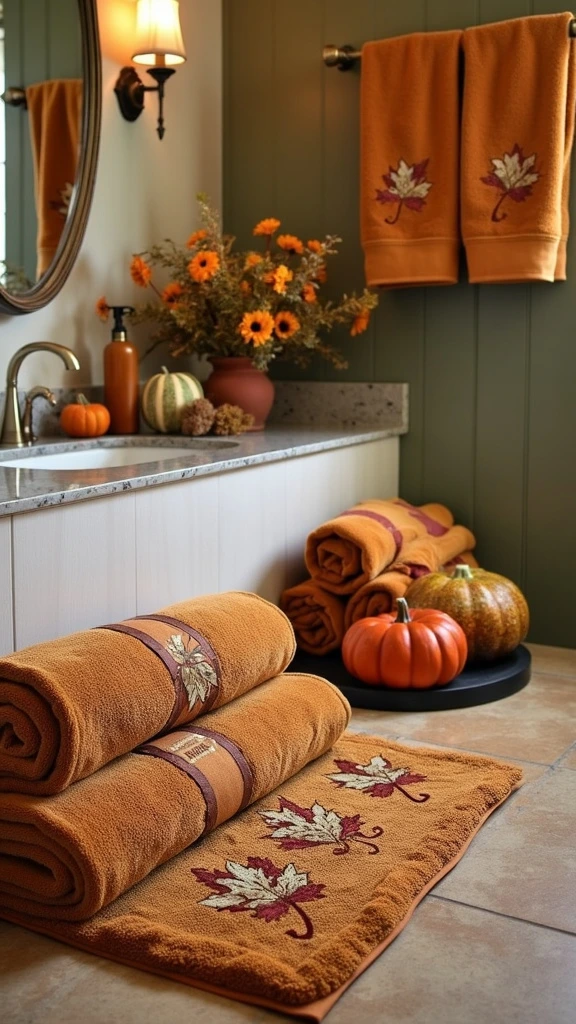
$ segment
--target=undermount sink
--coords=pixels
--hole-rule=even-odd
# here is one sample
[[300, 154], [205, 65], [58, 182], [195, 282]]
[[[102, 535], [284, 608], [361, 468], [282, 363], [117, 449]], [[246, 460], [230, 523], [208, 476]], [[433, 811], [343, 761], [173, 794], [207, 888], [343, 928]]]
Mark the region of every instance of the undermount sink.
[[107, 443], [89, 442], [80, 448], [77, 443], [73, 450], [59, 448], [59, 450], [41, 454], [30, 453], [30, 449], [23, 450], [21, 455], [3, 460], [0, 451], [0, 468], [11, 468], [23, 470], [45, 470], [49, 471], [82, 470], [122, 467], [171, 461], [186, 459], [218, 449], [226, 449], [237, 446], [237, 441], [213, 439], [199, 439], [190, 442], [186, 445], [139, 444], [133, 440], [129, 443], [114, 441]]

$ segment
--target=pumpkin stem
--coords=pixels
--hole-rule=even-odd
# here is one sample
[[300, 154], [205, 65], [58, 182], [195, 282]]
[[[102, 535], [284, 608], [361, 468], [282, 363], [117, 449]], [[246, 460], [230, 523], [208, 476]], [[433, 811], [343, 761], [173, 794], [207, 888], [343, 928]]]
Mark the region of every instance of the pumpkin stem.
[[410, 612], [408, 604], [405, 598], [397, 598], [397, 618], [395, 622], [405, 624], [410, 622]]
[[470, 568], [467, 564], [462, 564], [456, 566], [454, 570], [452, 578], [455, 579], [460, 579], [473, 580], [473, 574]]
[[90, 403], [84, 395], [83, 393], [77, 393], [77, 404], [88, 406]]
[[169, 371], [166, 366], [161, 366], [161, 372], [166, 375], [169, 375]]

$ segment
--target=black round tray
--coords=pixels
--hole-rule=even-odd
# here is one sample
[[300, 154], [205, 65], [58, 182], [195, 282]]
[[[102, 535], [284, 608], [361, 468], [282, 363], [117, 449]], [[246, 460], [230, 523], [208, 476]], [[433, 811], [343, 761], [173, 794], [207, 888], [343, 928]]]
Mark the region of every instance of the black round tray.
[[339, 688], [353, 707], [389, 711], [428, 711], [460, 708], [492, 702], [512, 695], [527, 685], [531, 674], [531, 654], [524, 646], [520, 645], [509, 657], [485, 666], [467, 668], [448, 685], [430, 689], [410, 689], [402, 690], [364, 684], [351, 675], [344, 666], [339, 652], [322, 656], [314, 656], [298, 650], [289, 671], [311, 673], [325, 677]]

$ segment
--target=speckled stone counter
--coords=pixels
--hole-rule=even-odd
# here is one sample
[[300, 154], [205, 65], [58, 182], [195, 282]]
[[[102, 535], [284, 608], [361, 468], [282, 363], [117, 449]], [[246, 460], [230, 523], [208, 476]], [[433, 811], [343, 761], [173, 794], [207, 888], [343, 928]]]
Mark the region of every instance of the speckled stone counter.
[[[258, 464], [283, 460], [327, 450], [370, 442], [407, 433], [406, 407], [399, 407], [394, 424], [350, 428], [327, 426], [273, 426], [261, 433], [246, 434], [237, 438], [186, 438], [179, 436], [140, 435], [127, 438], [104, 437], [95, 441], [64, 441], [60, 438], [46, 440], [25, 449], [0, 449], [0, 515], [9, 515], [171, 482], [209, 474], [218, 474]], [[26, 469], [26, 461], [29, 456], [95, 448], [126, 447], [158, 447], [158, 460], [137, 465], [91, 469]], [[189, 448], [190, 456], [170, 457], [170, 448]], [[7, 468], [1, 462], [16, 459], [21, 463], [21, 467]]]

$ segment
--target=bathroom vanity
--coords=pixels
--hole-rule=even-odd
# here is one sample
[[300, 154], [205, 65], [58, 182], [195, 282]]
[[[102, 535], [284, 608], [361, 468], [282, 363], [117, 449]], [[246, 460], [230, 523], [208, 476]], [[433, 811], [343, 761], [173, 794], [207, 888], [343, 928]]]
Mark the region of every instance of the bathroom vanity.
[[368, 427], [279, 426], [237, 438], [127, 437], [73, 442], [60, 439], [24, 449], [0, 451], [0, 652], [4, 653], [88, 627], [155, 610], [167, 604], [199, 594], [232, 589], [252, 590], [275, 601], [284, 587], [304, 578], [303, 550], [306, 534], [320, 522], [362, 499], [397, 495], [399, 436], [407, 430], [403, 415], [395, 425], [383, 429]]

